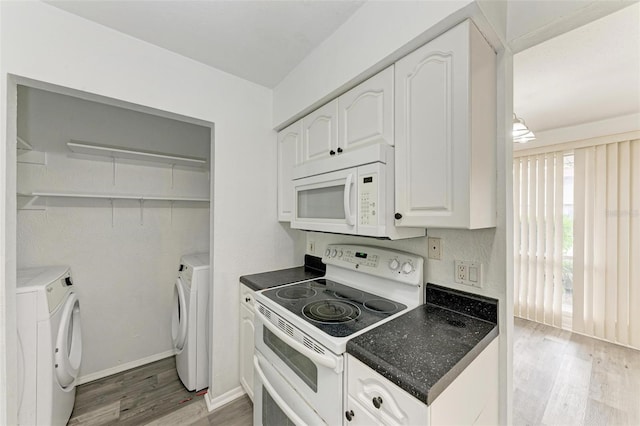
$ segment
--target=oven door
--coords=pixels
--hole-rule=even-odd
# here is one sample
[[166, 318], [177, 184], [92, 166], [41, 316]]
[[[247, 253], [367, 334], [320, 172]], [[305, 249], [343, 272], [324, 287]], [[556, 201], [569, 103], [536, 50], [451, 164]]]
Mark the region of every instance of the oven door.
[[342, 423], [343, 391], [343, 357], [334, 354], [303, 334], [289, 322], [270, 310], [266, 309], [258, 302], [256, 306], [256, 314], [255, 345], [256, 349], [285, 379], [292, 387], [321, 417], [325, 422], [332, 425]]
[[327, 424], [318, 415], [300, 396], [291, 386], [259, 352], [255, 352], [254, 359], [254, 412], [253, 426], [286, 426], [323, 425]]
[[291, 224], [291, 228], [319, 231], [341, 233], [355, 233], [357, 213], [356, 198], [357, 191], [356, 186], [358, 175], [358, 168], [351, 168], [299, 179], [293, 181], [294, 189], [294, 213]]

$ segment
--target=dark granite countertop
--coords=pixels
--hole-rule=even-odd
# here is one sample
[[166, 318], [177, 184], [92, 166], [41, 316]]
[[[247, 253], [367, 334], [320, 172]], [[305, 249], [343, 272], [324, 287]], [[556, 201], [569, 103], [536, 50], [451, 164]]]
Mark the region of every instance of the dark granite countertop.
[[325, 275], [325, 266], [318, 257], [305, 255], [305, 265], [291, 268], [241, 276], [239, 281], [255, 291], [262, 290], [280, 285], [292, 283], [320, 277]]
[[498, 334], [496, 300], [429, 284], [427, 288], [427, 303], [416, 308], [347, 342], [347, 352], [421, 401], [429, 405], [477, 356]]

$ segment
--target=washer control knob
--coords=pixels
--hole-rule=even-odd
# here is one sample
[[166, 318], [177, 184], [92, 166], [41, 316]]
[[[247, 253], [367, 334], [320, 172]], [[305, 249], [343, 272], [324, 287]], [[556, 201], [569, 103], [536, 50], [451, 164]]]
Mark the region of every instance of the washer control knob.
[[400, 262], [396, 259], [392, 259], [389, 263], [389, 268], [394, 271], [398, 269], [400, 265]]
[[402, 264], [401, 269], [402, 273], [407, 274], [408, 274], [414, 271], [414, 268], [412, 264], [408, 262], [406, 262]]
[[337, 255], [337, 251], [336, 249], [332, 249], [331, 252], [330, 257], [335, 257]]

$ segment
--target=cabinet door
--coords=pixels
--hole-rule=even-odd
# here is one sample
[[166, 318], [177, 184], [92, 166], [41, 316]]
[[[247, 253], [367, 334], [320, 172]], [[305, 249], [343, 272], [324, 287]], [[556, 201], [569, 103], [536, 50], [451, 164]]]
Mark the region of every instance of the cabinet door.
[[337, 115], [338, 103], [336, 99], [321, 107], [303, 118], [303, 147], [302, 151], [303, 155], [302, 162], [308, 162], [323, 159], [330, 158], [332, 151], [336, 155], [338, 130]]
[[300, 164], [302, 159], [302, 119], [288, 127], [278, 133], [277, 141], [278, 143], [278, 221], [290, 222], [293, 209], [293, 190], [292, 175], [294, 166]]
[[379, 374], [351, 355], [347, 355], [347, 386], [349, 398], [358, 403], [381, 423], [387, 425], [429, 425], [429, 407], [403, 390], [399, 387]]
[[240, 382], [246, 392], [253, 402], [253, 365], [254, 343], [254, 313], [248, 309], [243, 305], [241, 305], [240, 310]]
[[395, 141], [396, 145], [396, 209], [403, 217], [395, 222], [397, 226], [426, 227], [471, 228], [495, 226], [495, 54], [470, 21], [465, 21], [396, 63]]
[[390, 145], [394, 145], [393, 124], [393, 90], [394, 80], [393, 75], [394, 67], [391, 66], [339, 97], [338, 102], [339, 117], [338, 124], [339, 135], [338, 142], [338, 147], [346, 152], [367, 145], [375, 143], [386, 143]]
[[[349, 395], [348, 397], [344, 423], [345, 426], [382, 426], [383, 424], [381, 420], [372, 413], [365, 409], [356, 399]], [[347, 413], [349, 414], [349, 418], [347, 418]]]

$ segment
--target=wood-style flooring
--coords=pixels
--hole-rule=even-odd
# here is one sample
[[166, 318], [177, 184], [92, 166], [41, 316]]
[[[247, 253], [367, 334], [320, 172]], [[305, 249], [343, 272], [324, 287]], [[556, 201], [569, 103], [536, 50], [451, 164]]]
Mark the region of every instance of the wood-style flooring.
[[203, 396], [186, 390], [179, 379], [175, 367], [175, 358], [171, 357], [89, 383], [77, 387], [75, 405], [68, 426], [85, 425], [97, 426], [104, 425], [195, 425], [200, 426], [209, 425], [252, 426], [252, 404], [246, 395], [210, 413], [208, 412]]
[[515, 317], [513, 381], [514, 385], [513, 408], [513, 424], [518, 425], [640, 425], [640, 351], [635, 350]]
[[[513, 425], [619, 425], [640, 426], [640, 351], [630, 349], [533, 322], [516, 318], [514, 330], [514, 376]], [[185, 425], [204, 426], [209, 425], [252, 426], [252, 404], [246, 395], [209, 414], [203, 397], [187, 391], [179, 380], [172, 357], [77, 387], [76, 404], [68, 425]]]

